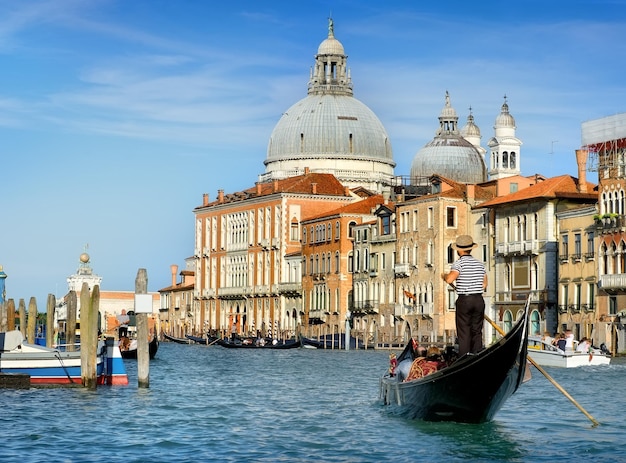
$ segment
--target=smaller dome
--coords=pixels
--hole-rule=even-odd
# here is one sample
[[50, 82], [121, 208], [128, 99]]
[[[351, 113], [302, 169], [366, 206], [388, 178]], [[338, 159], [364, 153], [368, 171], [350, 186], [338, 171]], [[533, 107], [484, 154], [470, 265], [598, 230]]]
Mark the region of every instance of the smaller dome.
[[468, 117], [466, 125], [461, 129], [461, 134], [464, 138], [471, 137], [480, 137], [481, 133], [479, 128], [474, 122], [474, 118], [471, 113]]
[[79, 258], [81, 263], [88, 263], [90, 259], [90, 256], [86, 253], [82, 253]]
[[509, 112], [509, 108], [506, 102], [506, 96], [505, 101], [502, 106], [501, 113], [497, 117], [495, 123], [495, 127], [510, 127], [515, 128], [515, 120]]
[[320, 45], [318, 49], [318, 55], [344, 55], [344, 48], [342, 44], [338, 40], [333, 37], [329, 37], [323, 41]]
[[328, 37], [322, 42], [318, 48], [318, 55], [345, 55], [343, 46], [334, 36], [334, 24], [332, 18], [329, 18], [328, 33]]
[[446, 91], [444, 108], [442, 110], [439, 117], [440, 120], [458, 120], [458, 116], [455, 109], [451, 106], [450, 99], [448, 91]]

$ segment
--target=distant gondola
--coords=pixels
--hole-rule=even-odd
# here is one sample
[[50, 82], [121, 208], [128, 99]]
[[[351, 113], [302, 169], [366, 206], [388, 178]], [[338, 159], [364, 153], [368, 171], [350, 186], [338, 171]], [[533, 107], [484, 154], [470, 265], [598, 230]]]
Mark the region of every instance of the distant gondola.
[[[417, 379], [404, 381], [396, 376], [384, 375], [380, 381], [380, 397], [385, 405], [393, 406], [400, 414], [409, 418], [430, 421], [450, 421], [472, 423], [479, 423], [491, 420], [504, 403], [518, 388], [523, 381], [527, 362], [528, 322], [529, 303], [527, 302], [523, 315], [510, 332], [489, 347], [476, 354], [468, 354], [460, 358], [449, 366]], [[414, 359], [414, 344], [410, 341], [398, 359], [398, 366], [404, 359]]]
[[288, 340], [285, 341], [275, 340], [276, 342], [272, 340], [259, 340], [251, 338], [247, 338], [242, 340], [240, 339], [233, 340], [227, 339], [221, 339], [217, 340], [217, 344], [223, 347], [228, 348], [258, 349], [286, 349], [299, 348], [301, 344], [300, 340], [296, 339]]
[[[154, 359], [158, 350], [159, 344], [157, 337], [155, 335], [149, 344], [149, 358]], [[134, 343], [134, 347], [127, 350], [120, 350], [122, 358], [127, 359], [137, 359], [137, 352], [136, 343]]]
[[184, 336], [191, 341], [197, 344], [207, 345], [211, 345], [215, 343], [216, 342], [218, 338], [209, 336], [205, 338], [206, 337], [204, 337], [189, 335]]
[[190, 339], [184, 338], [180, 338], [169, 335], [165, 333], [163, 333], [163, 338], [164, 336], [165, 340], [181, 344], [190, 344]]

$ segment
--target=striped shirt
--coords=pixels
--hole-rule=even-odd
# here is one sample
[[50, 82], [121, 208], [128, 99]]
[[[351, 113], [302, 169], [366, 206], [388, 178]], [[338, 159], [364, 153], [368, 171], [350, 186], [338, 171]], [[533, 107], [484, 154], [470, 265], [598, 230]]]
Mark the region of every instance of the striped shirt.
[[456, 290], [458, 295], [478, 294], [482, 294], [484, 290], [484, 276], [486, 272], [485, 268], [482, 262], [470, 255], [463, 255], [452, 265], [451, 269], [459, 272], [459, 276], [456, 279]]

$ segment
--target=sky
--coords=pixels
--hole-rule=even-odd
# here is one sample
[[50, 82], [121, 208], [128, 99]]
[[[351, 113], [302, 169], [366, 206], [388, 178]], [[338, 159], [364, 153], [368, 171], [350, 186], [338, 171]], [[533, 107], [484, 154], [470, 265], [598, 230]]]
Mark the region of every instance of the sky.
[[[67, 292], [67, 278], [78, 270], [80, 253], [88, 252], [94, 273], [102, 277], [101, 291], [134, 291], [138, 269], [147, 269], [149, 292], [171, 285], [170, 265], [182, 266], [194, 250], [194, 208], [201, 205], [204, 192], [213, 200], [220, 188], [230, 193], [252, 187], [264, 169], [268, 140], [282, 113], [306, 95], [308, 79], [318, 46], [328, 35], [328, 18], [333, 17], [335, 36], [345, 47], [356, 98], [373, 110], [389, 133], [398, 175], [408, 175], [414, 154], [433, 138], [447, 90], [463, 127], [471, 110], [486, 147], [505, 97], [523, 143], [519, 159], [522, 175], [578, 175], [574, 153], [581, 145], [581, 122], [626, 112], [626, 45], [626, 0], [431, 1], [327, 0], [294, 1], [114, 0], [0, 0], [0, 188], [0, 262], [6, 274], [6, 297], [27, 303], [34, 297], [40, 312], [45, 312], [48, 293], [60, 298]], [[588, 173], [587, 180], [597, 183], [597, 173]]]

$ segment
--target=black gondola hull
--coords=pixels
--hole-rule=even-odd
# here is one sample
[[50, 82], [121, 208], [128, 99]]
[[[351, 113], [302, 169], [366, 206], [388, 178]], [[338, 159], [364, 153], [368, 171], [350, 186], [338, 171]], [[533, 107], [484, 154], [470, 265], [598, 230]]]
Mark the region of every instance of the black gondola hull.
[[380, 393], [383, 403], [392, 407], [395, 412], [412, 419], [420, 419], [428, 421], [452, 421], [470, 423], [479, 423], [491, 420], [504, 403], [517, 389], [523, 380], [527, 362], [527, 328], [528, 309], [525, 314], [507, 335], [491, 346], [478, 354], [465, 356], [450, 366], [425, 377], [407, 382], [401, 382], [395, 377], [384, 376], [380, 382]]

